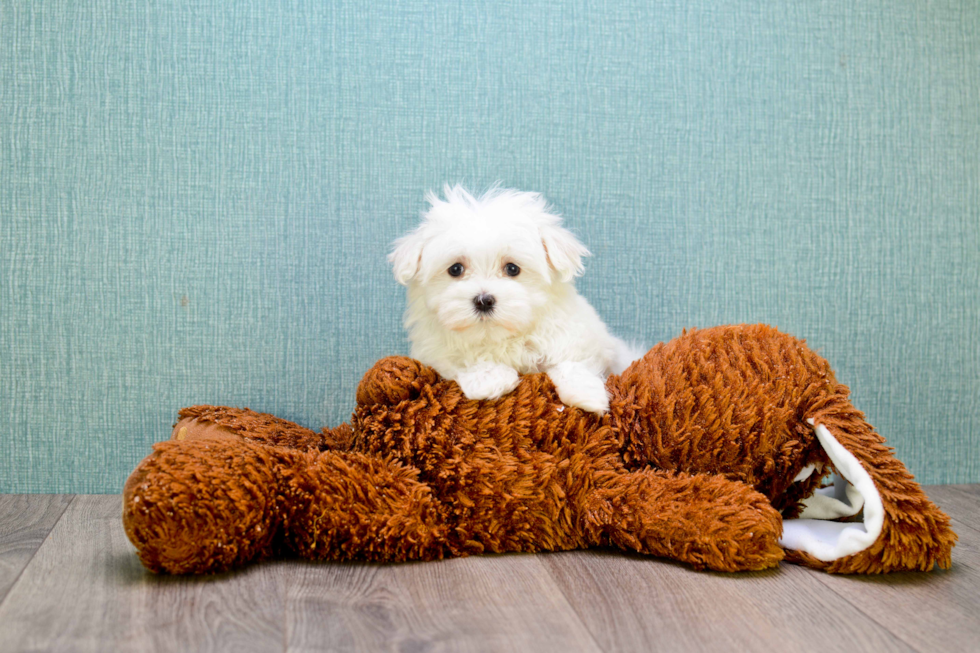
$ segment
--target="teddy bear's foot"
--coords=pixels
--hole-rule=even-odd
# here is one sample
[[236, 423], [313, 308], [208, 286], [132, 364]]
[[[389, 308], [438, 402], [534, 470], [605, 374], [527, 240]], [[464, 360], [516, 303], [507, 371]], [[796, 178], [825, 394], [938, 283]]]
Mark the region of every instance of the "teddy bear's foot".
[[242, 439], [298, 449], [313, 449], [322, 450], [333, 446], [332, 432], [327, 430], [318, 433], [289, 421], [268, 414], [256, 412], [246, 408], [201, 405], [181, 409], [178, 413], [179, 420], [174, 427], [171, 439], [179, 441], [206, 438], [232, 438], [236, 440]]
[[587, 509], [588, 519], [606, 539], [622, 547], [689, 563], [695, 567], [729, 572], [766, 569], [777, 565], [785, 554], [777, 542], [781, 532], [781, 516], [771, 505], [765, 496], [743, 483], [729, 480], [719, 475], [675, 475], [646, 469], [621, 476], [608, 486], [596, 492]]
[[155, 445], [153, 453], [142, 461], [126, 482], [123, 495], [123, 519], [125, 530], [144, 565], [152, 571], [176, 574], [221, 572], [269, 555], [278, 522], [276, 499], [277, 486], [276, 457], [283, 455], [261, 445], [220, 437], [187, 442], [166, 442]]
[[228, 427], [196, 417], [184, 417], [175, 424], [170, 439], [177, 441], [208, 439], [231, 439], [241, 441], [242, 437], [240, 433]]

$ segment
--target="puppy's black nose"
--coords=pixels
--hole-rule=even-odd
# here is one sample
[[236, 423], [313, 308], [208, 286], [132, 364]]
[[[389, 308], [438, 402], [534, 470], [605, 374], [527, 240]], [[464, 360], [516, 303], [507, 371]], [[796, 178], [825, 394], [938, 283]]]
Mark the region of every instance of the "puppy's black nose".
[[495, 302], [495, 297], [487, 293], [482, 293], [474, 298], [473, 302], [477, 311], [481, 313], [487, 313], [493, 310]]

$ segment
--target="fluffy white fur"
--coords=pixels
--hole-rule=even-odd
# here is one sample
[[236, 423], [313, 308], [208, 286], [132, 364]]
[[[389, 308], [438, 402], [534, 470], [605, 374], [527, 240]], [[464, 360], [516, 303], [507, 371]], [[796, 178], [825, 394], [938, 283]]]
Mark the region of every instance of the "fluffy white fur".
[[[458, 185], [444, 188], [444, 200], [430, 192], [426, 198], [430, 205], [417, 229], [397, 241], [389, 258], [398, 282], [407, 286], [408, 298], [405, 323], [412, 345], [411, 356], [435, 368], [445, 378], [456, 380], [469, 399], [495, 399], [515, 389], [520, 374], [544, 371], [550, 376], [563, 403], [601, 414], [609, 408], [604, 382], [607, 375], [621, 372], [638, 355], [627, 344], [611, 335], [591, 305], [575, 291], [573, 279], [584, 271], [582, 258], [590, 253], [561, 223], [539, 194], [494, 188], [477, 198]], [[491, 311], [479, 311], [475, 301], [480, 295], [494, 297]], [[448, 270], [458, 262], [464, 270], [454, 277]], [[519, 267], [517, 276], [508, 275], [509, 263]]]

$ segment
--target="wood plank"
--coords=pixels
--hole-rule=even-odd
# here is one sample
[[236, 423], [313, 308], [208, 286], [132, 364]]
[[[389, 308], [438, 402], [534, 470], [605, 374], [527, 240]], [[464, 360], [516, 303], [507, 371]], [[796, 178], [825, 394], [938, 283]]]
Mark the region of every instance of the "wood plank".
[[0, 607], [0, 650], [303, 650], [327, 648], [342, 651], [391, 650], [525, 651], [705, 650], [894, 651], [965, 650], [980, 638], [980, 486], [927, 487], [928, 494], [953, 517], [960, 540], [950, 572], [837, 577], [786, 564], [770, 572], [728, 575], [694, 571], [676, 563], [610, 551], [582, 551], [557, 554], [492, 556], [405, 565], [334, 564], [287, 561], [252, 566], [240, 572], [211, 577], [155, 577], [142, 569], [122, 531], [118, 496], [39, 497], [0, 496], [0, 564], [34, 557], [15, 574], [2, 567], [12, 585]]
[[[931, 486], [926, 488], [930, 497], [943, 509], [955, 517], [958, 522], [980, 532], [980, 484], [968, 485]], [[954, 556], [958, 551], [954, 548]]]
[[30, 560], [71, 502], [73, 495], [0, 495], [0, 605]]
[[143, 569], [122, 530], [120, 496], [77, 496], [19, 578], [0, 608], [0, 647], [5, 651], [36, 650], [107, 651], [112, 650], [141, 651], [145, 650], [204, 651], [232, 650], [236, 652], [282, 650], [284, 641], [283, 576], [277, 565], [257, 565], [239, 573], [210, 577], [175, 578], [154, 576]]
[[537, 555], [490, 555], [434, 562], [388, 565], [295, 563], [301, 575], [290, 578], [287, 615], [289, 651], [322, 650], [327, 643], [332, 651], [412, 651], [445, 650], [468, 652], [498, 651], [507, 652], [533, 651], [537, 653], [599, 650]]
[[549, 555], [545, 562], [602, 649], [606, 651], [695, 651], [718, 650], [771, 652], [775, 650], [808, 651], [907, 651], [912, 650], [882, 627], [848, 607], [812, 577], [814, 572], [788, 564], [763, 572], [728, 574], [696, 571], [678, 563], [611, 551], [580, 551]]
[[855, 609], [862, 612], [919, 651], [952, 651], [975, 650], [980, 639], [980, 548], [980, 533], [963, 521], [960, 517], [975, 520], [976, 503], [963, 499], [960, 488], [925, 487], [928, 495], [952, 517], [954, 529], [961, 538], [953, 552], [953, 567], [949, 570], [935, 570], [929, 573], [911, 572], [872, 576], [839, 576], [815, 574], [816, 578], [826, 587], [832, 590]]

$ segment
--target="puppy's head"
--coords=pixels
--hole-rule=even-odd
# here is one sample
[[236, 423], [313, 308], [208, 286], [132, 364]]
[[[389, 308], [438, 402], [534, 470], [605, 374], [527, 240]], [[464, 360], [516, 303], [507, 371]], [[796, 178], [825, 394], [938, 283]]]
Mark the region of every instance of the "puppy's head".
[[398, 282], [409, 287], [410, 302], [422, 304], [445, 328], [460, 332], [517, 334], [525, 331], [534, 320], [537, 310], [548, 303], [557, 292], [583, 271], [582, 258], [590, 253], [569, 231], [561, 227], [561, 218], [552, 212], [539, 194], [493, 188], [478, 199], [459, 186], [446, 186], [443, 199], [430, 192], [427, 197], [430, 206], [416, 230], [398, 240], [389, 258]]

